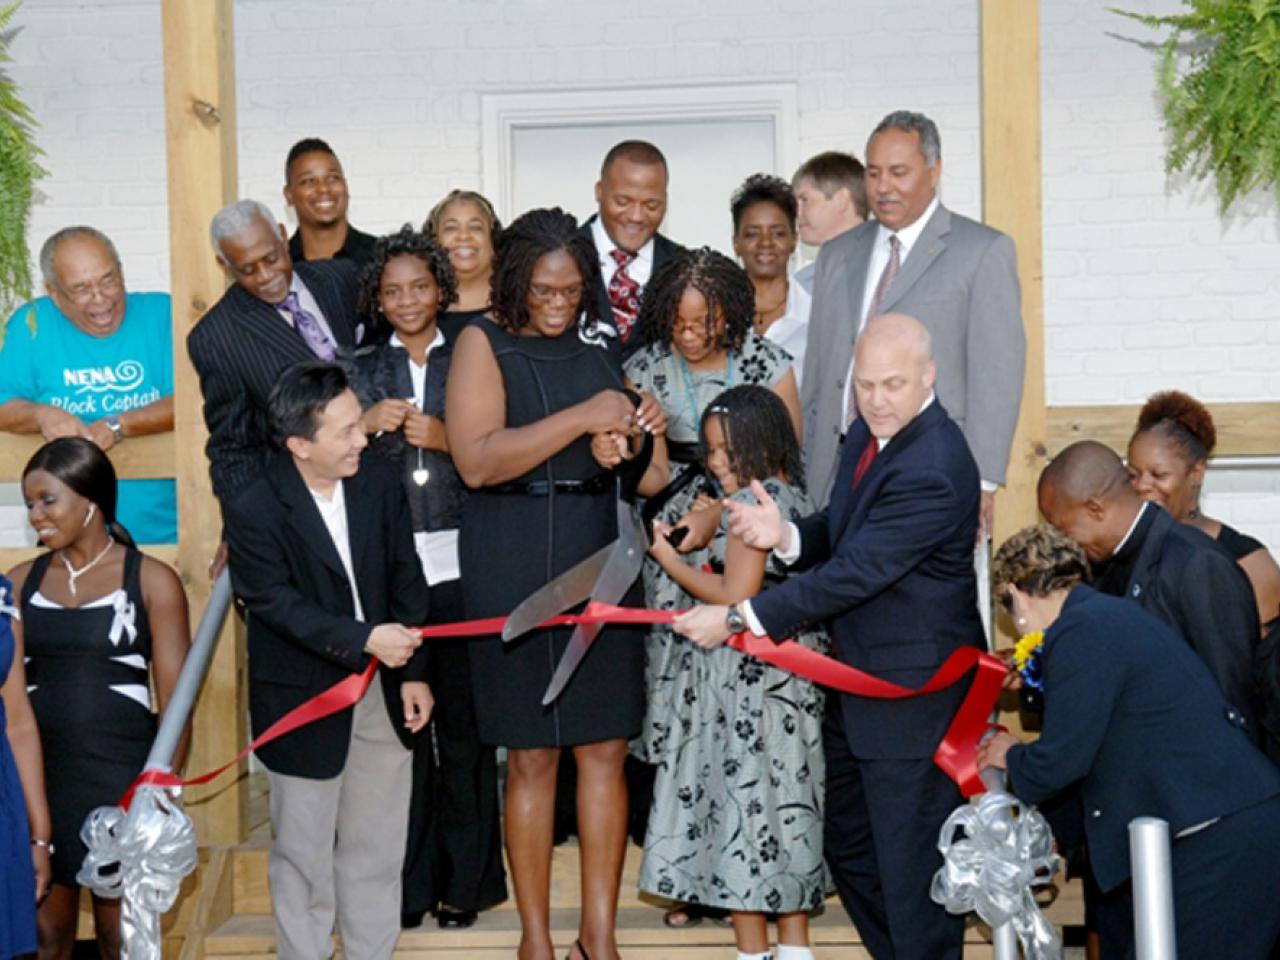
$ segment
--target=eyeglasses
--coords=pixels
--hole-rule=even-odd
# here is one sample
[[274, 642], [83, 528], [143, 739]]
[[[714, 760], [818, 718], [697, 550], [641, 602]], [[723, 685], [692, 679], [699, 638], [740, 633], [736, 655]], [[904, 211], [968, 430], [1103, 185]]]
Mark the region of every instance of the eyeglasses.
[[98, 294], [107, 299], [119, 293], [122, 288], [122, 277], [117, 271], [113, 271], [96, 282], [88, 282], [80, 283], [68, 288], [63, 288], [64, 294], [73, 302], [77, 304], [85, 304], [91, 302]]
[[558, 298], [567, 303], [572, 303], [578, 301], [582, 295], [585, 288], [580, 284], [558, 288], [537, 284], [531, 284], [529, 288], [530, 295], [535, 299], [541, 302], [551, 302]]

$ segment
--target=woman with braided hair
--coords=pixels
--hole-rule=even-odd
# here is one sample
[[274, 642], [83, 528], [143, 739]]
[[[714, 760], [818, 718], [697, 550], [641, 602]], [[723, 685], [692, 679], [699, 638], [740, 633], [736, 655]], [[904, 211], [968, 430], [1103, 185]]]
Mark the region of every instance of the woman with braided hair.
[[[470, 618], [506, 615], [535, 590], [608, 544], [617, 536], [615, 477], [593, 454], [592, 435], [606, 433], [631, 440], [644, 430], [661, 433], [661, 411], [651, 398], [636, 405], [626, 393], [617, 357], [597, 328], [596, 299], [583, 293], [593, 289], [599, 264], [587, 236], [578, 232], [576, 219], [558, 209], [536, 209], [516, 219], [501, 235], [492, 280], [492, 320], [476, 319], [457, 336], [446, 390], [446, 435], [455, 466], [471, 491], [463, 509], [459, 548], [465, 610]], [[498, 636], [477, 639], [468, 650], [481, 741], [508, 748], [505, 836], [522, 927], [519, 960], [550, 960], [552, 953], [549, 912], [553, 816], [560, 748], [572, 748], [578, 771], [577, 803], [581, 857], [582, 912], [571, 960], [617, 960], [614, 928], [627, 825], [627, 797], [623, 771], [628, 739], [639, 731], [643, 710], [642, 634], [629, 627], [604, 627], [561, 695], [547, 707], [540, 702], [571, 635], [568, 628], [533, 630], [505, 645]], [[665, 483], [665, 461], [655, 441], [656, 484]], [[637, 589], [622, 604], [640, 605]]]
[[1174, 518], [1198, 528], [1215, 539], [1235, 558], [1253, 585], [1264, 636], [1280, 621], [1280, 566], [1261, 542], [1203, 514], [1200, 503], [1207, 462], [1216, 442], [1216, 430], [1210, 411], [1196, 399], [1180, 391], [1166, 391], [1152, 395], [1140, 411], [1137, 426], [1128, 446], [1128, 468], [1132, 484], [1139, 494], [1165, 508]]

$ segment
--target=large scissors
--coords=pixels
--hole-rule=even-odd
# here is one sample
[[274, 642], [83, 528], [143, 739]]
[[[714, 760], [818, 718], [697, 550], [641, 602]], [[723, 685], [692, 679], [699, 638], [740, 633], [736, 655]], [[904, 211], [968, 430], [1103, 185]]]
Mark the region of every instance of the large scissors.
[[[551, 618], [585, 601], [616, 605], [638, 577], [646, 555], [648, 542], [640, 509], [636, 502], [637, 488], [652, 458], [653, 436], [645, 433], [643, 445], [635, 457], [619, 466], [616, 471], [617, 493], [616, 502], [617, 538], [536, 590], [517, 606], [508, 617], [502, 633], [503, 641], [509, 642]], [[602, 624], [577, 624], [542, 699], [543, 705], [549, 705], [557, 699], [589, 650], [601, 628]]]

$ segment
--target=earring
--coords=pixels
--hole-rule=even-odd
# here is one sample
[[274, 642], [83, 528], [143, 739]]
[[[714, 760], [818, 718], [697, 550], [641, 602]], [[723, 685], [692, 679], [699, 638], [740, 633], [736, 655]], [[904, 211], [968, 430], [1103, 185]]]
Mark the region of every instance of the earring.
[[1018, 617], [1015, 621], [1016, 626], [1022, 628], [1026, 626], [1027, 622], [1026, 617]]
[[89, 507], [81, 527], [87, 527], [96, 513], [96, 504], [91, 501]]

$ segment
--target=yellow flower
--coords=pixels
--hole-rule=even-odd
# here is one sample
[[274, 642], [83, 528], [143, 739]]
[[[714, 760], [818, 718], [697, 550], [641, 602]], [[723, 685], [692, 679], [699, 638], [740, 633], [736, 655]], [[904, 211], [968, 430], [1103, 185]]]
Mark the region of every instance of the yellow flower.
[[1014, 652], [1014, 663], [1018, 670], [1022, 670], [1030, 659], [1039, 651], [1043, 644], [1044, 636], [1043, 631], [1036, 631], [1023, 636], [1016, 642]]

